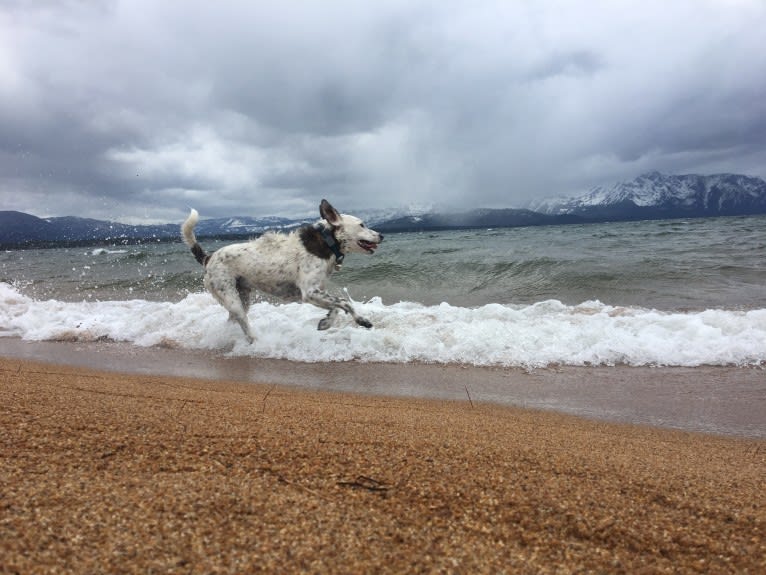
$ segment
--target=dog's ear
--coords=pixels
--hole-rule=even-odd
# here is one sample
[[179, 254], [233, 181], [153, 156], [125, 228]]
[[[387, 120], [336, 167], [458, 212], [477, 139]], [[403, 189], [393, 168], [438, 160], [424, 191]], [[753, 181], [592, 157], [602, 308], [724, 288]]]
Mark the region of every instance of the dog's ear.
[[336, 227], [341, 225], [341, 216], [339, 213], [327, 200], [323, 199], [320, 205], [320, 213], [321, 217], [327, 221], [331, 225]]

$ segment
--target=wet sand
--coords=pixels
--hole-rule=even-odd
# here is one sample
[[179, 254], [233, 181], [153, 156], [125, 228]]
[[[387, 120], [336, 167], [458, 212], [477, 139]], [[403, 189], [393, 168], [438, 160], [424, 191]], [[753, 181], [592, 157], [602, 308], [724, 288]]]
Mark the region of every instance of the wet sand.
[[[403, 573], [408, 572], [481, 573], [763, 573], [766, 566], [766, 441], [613, 423], [488, 403], [475, 397], [446, 400], [369, 395], [236, 381], [232, 378], [203, 379], [159, 374], [148, 365], [136, 365], [132, 374], [5, 357], [0, 364], [0, 573], [226, 573], [271, 572]], [[355, 388], [368, 383], [359, 375]]]
[[0, 356], [45, 361], [96, 368], [125, 373], [142, 373], [279, 384], [295, 387], [399, 397], [467, 400], [562, 412], [605, 421], [641, 424], [692, 431], [766, 439], [766, 371], [761, 367], [708, 367], [686, 368], [628, 367], [562, 367], [529, 371], [516, 368], [486, 368], [450, 365], [338, 363], [305, 363], [246, 357], [229, 358], [219, 354], [202, 351], [138, 347], [114, 342], [31, 342], [13, 338], [1, 338]]

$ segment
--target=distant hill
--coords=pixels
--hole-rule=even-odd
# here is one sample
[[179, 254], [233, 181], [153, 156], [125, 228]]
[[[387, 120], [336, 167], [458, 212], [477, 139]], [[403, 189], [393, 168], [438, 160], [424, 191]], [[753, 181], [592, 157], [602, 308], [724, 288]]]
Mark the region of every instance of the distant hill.
[[583, 219], [576, 216], [566, 215], [561, 216], [542, 214], [526, 209], [477, 209], [466, 212], [456, 213], [434, 213], [417, 216], [407, 216], [381, 222], [374, 225], [376, 229], [383, 232], [391, 232], [480, 228], [497, 227], [515, 227], [549, 225], [571, 223], [583, 223]]
[[47, 221], [32, 215], [16, 211], [0, 211], [0, 244], [9, 244], [24, 243], [30, 241], [34, 241], [47, 236], [51, 233], [51, 227]]
[[531, 209], [549, 215], [572, 215], [595, 221], [680, 218], [762, 214], [766, 213], [766, 183], [763, 179], [734, 174], [698, 175], [665, 175], [655, 171], [640, 176], [631, 181], [596, 187], [584, 194], [572, 197], [548, 199], [530, 205]]
[[[530, 204], [529, 209], [478, 209], [457, 213], [440, 213], [413, 207], [403, 209], [375, 210], [360, 215], [379, 231], [388, 232], [530, 226], [612, 221], [766, 214], [766, 183], [763, 179], [734, 174], [700, 175], [664, 175], [658, 172], [649, 172], [631, 181], [596, 187], [584, 194], [571, 197], [547, 199]], [[98, 243], [127, 243], [141, 241], [171, 241], [179, 238], [179, 222], [161, 225], [131, 225], [74, 217], [41, 218], [15, 211], [0, 211], [0, 247]], [[198, 237], [224, 237], [237, 238], [252, 237], [269, 230], [288, 231], [306, 223], [312, 223], [316, 218], [246, 217], [248, 216], [200, 220], [196, 230]]]
[[78, 244], [83, 243], [132, 241], [170, 238], [178, 236], [178, 226], [170, 224], [147, 226], [136, 226], [97, 220], [67, 216], [44, 219], [18, 211], [0, 211], [0, 246], [42, 245], [64, 243]]
[[[121, 243], [134, 243], [140, 241], [164, 241], [180, 239], [180, 223], [153, 225], [131, 225], [99, 220], [69, 216], [65, 217], [42, 218], [16, 211], [0, 211], [0, 247], [24, 247], [66, 244]], [[244, 217], [209, 219], [201, 220], [196, 229], [198, 237], [244, 237], [255, 236], [269, 230], [290, 230], [303, 224], [306, 220], [299, 220], [274, 217], [256, 218]]]
[[[105, 221], [74, 217], [41, 218], [20, 212], [0, 211], [0, 247], [44, 246], [62, 244], [89, 244], [106, 242], [119, 243], [133, 243], [139, 241], [163, 241], [180, 239], [179, 224], [171, 224], [147, 226], [122, 224]], [[385, 216], [394, 218], [384, 220], [368, 219], [368, 224], [383, 232], [399, 232], [429, 229], [436, 230], [490, 227], [510, 227], [544, 225], [578, 222], [584, 221], [576, 216], [558, 216], [542, 214], [528, 210], [506, 209], [478, 209], [461, 213], [424, 213], [420, 215], [398, 215], [393, 211], [386, 211]], [[307, 223], [313, 223], [317, 218], [295, 219], [272, 217], [256, 218], [244, 217], [205, 219], [199, 221], [195, 231], [198, 237], [246, 238], [253, 237], [268, 231], [289, 231]]]

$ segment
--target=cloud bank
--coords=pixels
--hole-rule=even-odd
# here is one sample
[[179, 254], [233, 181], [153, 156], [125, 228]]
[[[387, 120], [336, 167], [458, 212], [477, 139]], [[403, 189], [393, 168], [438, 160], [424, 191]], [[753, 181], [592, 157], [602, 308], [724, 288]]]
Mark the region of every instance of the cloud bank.
[[599, 2], [330, 1], [274, 2], [131, 1], [45, 2], [3, 2], [0, 16], [0, 207], [42, 215], [79, 215], [132, 222], [179, 221], [191, 205], [204, 216], [249, 215], [300, 215], [313, 213], [323, 196], [345, 211], [412, 204], [498, 207], [521, 206], [533, 199], [580, 191], [655, 169], [670, 173], [710, 173], [729, 171], [766, 177], [766, 52], [762, 48], [766, 4], [758, 0], [706, 0]]

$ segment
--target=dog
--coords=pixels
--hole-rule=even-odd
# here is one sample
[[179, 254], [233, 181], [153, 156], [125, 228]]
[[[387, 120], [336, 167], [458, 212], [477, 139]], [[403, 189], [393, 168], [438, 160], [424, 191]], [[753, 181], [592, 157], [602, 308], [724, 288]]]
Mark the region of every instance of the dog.
[[288, 234], [269, 232], [251, 241], [226, 246], [208, 255], [196, 240], [194, 229], [200, 216], [194, 208], [181, 227], [182, 237], [199, 263], [205, 267], [204, 286], [229, 313], [229, 318], [240, 325], [249, 343], [255, 340], [247, 317], [252, 289], [287, 301], [302, 301], [330, 311], [319, 323], [318, 330], [330, 329], [341, 310], [351, 315], [358, 325], [371, 329], [371, 322], [357, 314], [349, 301], [330, 294], [326, 289], [326, 281], [333, 272], [340, 267], [346, 254], [354, 253], [373, 254], [383, 240], [383, 235], [365, 226], [362, 220], [353, 216], [339, 213], [330, 203], [323, 199], [319, 208], [321, 219], [317, 224], [304, 226]]

